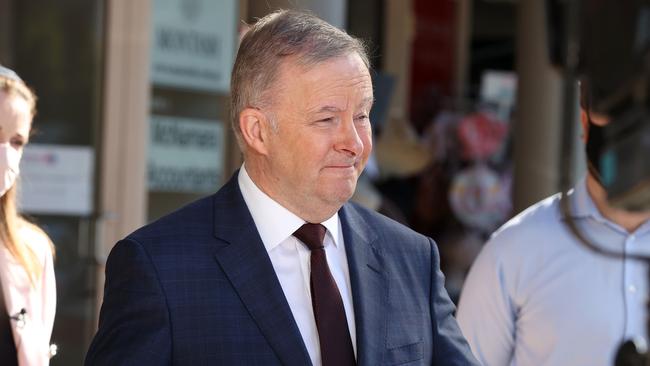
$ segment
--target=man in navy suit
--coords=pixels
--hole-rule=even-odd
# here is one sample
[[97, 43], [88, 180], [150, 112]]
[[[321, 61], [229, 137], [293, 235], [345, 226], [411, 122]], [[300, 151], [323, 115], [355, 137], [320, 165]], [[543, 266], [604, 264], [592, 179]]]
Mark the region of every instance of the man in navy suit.
[[369, 113], [374, 99], [367, 57], [362, 43], [312, 15], [282, 10], [259, 20], [243, 38], [232, 73], [232, 123], [246, 162], [227, 184], [214, 195], [198, 201], [140, 229], [115, 245], [107, 261], [105, 292], [98, 330], [86, 358], [86, 365], [297, 365], [477, 365], [452, 315], [455, 309], [445, 290], [434, 241], [380, 215], [347, 202], [353, 193], [372, 147]]

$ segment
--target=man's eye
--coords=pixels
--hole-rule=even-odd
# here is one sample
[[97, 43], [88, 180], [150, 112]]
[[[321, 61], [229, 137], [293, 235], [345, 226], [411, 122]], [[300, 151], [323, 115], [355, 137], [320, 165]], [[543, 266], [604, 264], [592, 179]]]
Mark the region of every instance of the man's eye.
[[365, 115], [360, 115], [358, 116], [354, 119], [362, 121], [365, 120], [369, 119], [369, 116]]
[[11, 145], [15, 147], [23, 147], [25, 144], [23, 140], [11, 140]]
[[326, 118], [320, 119], [316, 122], [330, 122], [334, 120], [334, 118], [332, 117], [328, 117]]

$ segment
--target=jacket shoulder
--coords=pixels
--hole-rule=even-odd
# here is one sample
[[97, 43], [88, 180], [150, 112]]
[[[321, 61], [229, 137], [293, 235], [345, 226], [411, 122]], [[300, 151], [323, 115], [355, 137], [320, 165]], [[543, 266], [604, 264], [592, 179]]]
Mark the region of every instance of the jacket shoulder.
[[433, 240], [422, 234], [400, 223], [377, 212], [366, 208], [356, 203], [347, 203], [345, 207], [344, 215], [349, 225], [359, 225], [360, 222], [367, 227], [359, 229], [370, 231], [377, 236], [375, 244], [380, 246], [384, 250], [401, 250], [416, 249], [430, 251], [430, 246]]
[[149, 241], [153, 239], [164, 237], [186, 236], [196, 233], [204, 233], [212, 229], [214, 200], [214, 195], [202, 198], [172, 212], [136, 230], [124, 239], [137, 241], [141, 243]]

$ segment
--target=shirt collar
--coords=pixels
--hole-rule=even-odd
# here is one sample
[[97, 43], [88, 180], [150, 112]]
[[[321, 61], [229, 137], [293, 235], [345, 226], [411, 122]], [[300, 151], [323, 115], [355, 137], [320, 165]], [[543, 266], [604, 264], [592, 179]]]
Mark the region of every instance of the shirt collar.
[[587, 186], [586, 176], [583, 176], [574, 187], [568, 193], [568, 197], [570, 197], [572, 218], [586, 218], [591, 217], [607, 221], [602, 215], [596, 206], [588, 191]]
[[[617, 230], [628, 234], [625, 229], [603, 216], [599, 209], [597, 207], [588, 191], [586, 176], [583, 176], [573, 189], [568, 192], [571, 204], [572, 219], [581, 219], [592, 218], [602, 223], [609, 225]], [[645, 233], [645, 232], [650, 231], [650, 220], [644, 223], [635, 230], [635, 234]]]
[[340, 224], [339, 220], [338, 213], [335, 213], [334, 215], [325, 221], [321, 223], [322, 225], [326, 227], [327, 231], [330, 235], [335, 246], [339, 246], [340, 245], [339, 240], [339, 232]]
[[[289, 237], [307, 221], [302, 219], [278, 203], [261, 190], [250, 177], [243, 164], [238, 175], [238, 181], [241, 192], [245, 202], [252, 216], [258, 231], [267, 251], [271, 251]], [[337, 213], [322, 223], [326, 228], [333, 240], [334, 245], [338, 246], [340, 227], [338, 213]]]

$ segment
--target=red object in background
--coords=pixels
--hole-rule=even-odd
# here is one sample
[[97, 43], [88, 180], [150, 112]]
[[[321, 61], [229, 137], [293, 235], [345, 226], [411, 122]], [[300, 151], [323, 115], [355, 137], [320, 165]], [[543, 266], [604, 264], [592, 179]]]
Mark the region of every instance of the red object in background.
[[456, 1], [452, 0], [414, 0], [415, 34], [412, 46], [411, 71], [411, 87], [410, 91], [411, 109], [411, 119], [417, 124], [427, 123], [431, 121], [417, 121], [419, 115], [424, 119], [433, 118], [421, 109], [431, 108], [440, 101], [431, 99], [442, 96], [451, 96], [453, 89], [455, 65]]
[[494, 154], [500, 150], [504, 143], [508, 133], [508, 124], [498, 119], [494, 114], [487, 112], [479, 112], [465, 116], [460, 121], [457, 128], [458, 137], [461, 145], [463, 159], [484, 161], [488, 159]]

